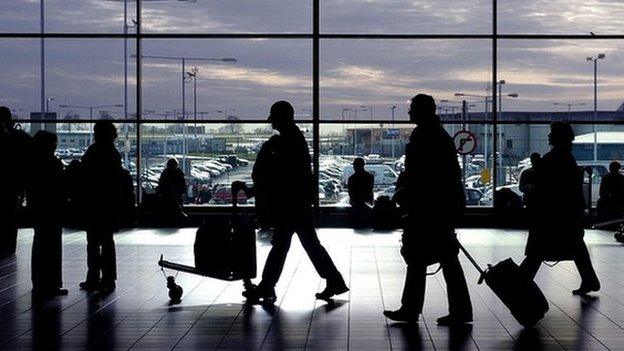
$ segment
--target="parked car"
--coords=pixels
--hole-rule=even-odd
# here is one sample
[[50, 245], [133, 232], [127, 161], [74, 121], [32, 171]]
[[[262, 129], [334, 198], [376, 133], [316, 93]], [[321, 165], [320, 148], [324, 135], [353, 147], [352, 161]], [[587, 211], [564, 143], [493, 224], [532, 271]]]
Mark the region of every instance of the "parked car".
[[[397, 180], [398, 176], [394, 170], [390, 166], [384, 165], [365, 165], [365, 170], [374, 175], [374, 186], [378, 188], [391, 186], [395, 184]], [[342, 181], [344, 185], [346, 185], [349, 177], [354, 173], [353, 166], [346, 166], [343, 170]]]

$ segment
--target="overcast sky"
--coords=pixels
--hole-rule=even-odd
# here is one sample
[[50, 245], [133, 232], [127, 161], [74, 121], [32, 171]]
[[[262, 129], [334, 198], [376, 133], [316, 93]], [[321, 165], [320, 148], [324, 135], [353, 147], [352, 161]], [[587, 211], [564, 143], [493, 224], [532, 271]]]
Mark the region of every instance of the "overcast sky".
[[[491, 78], [491, 40], [322, 40], [321, 45], [321, 113], [323, 118], [340, 118], [342, 109], [372, 106], [375, 118], [390, 118], [390, 105], [397, 105], [396, 119], [406, 119], [406, 100], [417, 92], [429, 92], [438, 99], [457, 100], [452, 94], [459, 92], [483, 95]], [[293, 101], [299, 118], [308, 118], [312, 99], [312, 44], [310, 40], [144, 40], [143, 54], [213, 58], [234, 57], [238, 63], [188, 62], [189, 68], [198, 65], [197, 96], [199, 111], [231, 110], [227, 113], [243, 118], [264, 118], [272, 101], [283, 99]], [[591, 109], [593, 96], [593, 68], [585, 57], [605, 53], [607, 58], [599, 62], [599, 109], [614, 110], [624, 101], [624, 42], [620, 40], [582, 41], [548, 40], [500, 40], [499, 45], [499, 79], [505, 79], [504, 93], [518, 93], [520, 97], [503, 102], [505, 110], [567, 110], [553, 102], [585, 103], [580, 109]], [[463, 33], [486, 34], [491, 32], [491, 0], [321, 0], [321, 30], [325, 33]], [[311, 0], [198, 0], [194, 2], [164, 1], [143, 2], [144, 32], [177, 33], [311, 33]], [[62, 108], [58, 104], [89, 105], [113, 105], [123, 103], [123, 39], [52, 39], [46, 41], [46, 96], [55, 98], [50, 107], [62, 115], [72, 112], [88, 119], [88, 109]], [[620, 0], [549, 1], [545, 0], [499, 0], [499, 33], [578, 34], [624, 34], [624, 2]], [[1, 39], [0, 44], [0, 102], [26, 114], [40, 108], [39, 41], [26, 39]], [[52, 32], [122, 33], [123, 29], [123, 2], [100, 0], [46, 0], [46, 30]], [[181, 62], [144, 59], [143, 106], [151, 114], [164, 114], [181, 108]], [[0, 32], [39, 32], [39, 0], [1, 0], [0, 5]], [[135, 67], [129, 59], [129, 109], [134, 109]], [[193, 85], [187, 82], [187, 114], [193, 111]], [[135, 4], [130, 2], [130, 19], [135, 18]], [[368, 118], [371, 112], [361, 109], [357, 115]], [[123, 109], [107, 108], [120, 117]], [[134, 54], [134, 43], [129, 41], [129, 54]], [[223, 117], [218, 112], [205, 117]]]

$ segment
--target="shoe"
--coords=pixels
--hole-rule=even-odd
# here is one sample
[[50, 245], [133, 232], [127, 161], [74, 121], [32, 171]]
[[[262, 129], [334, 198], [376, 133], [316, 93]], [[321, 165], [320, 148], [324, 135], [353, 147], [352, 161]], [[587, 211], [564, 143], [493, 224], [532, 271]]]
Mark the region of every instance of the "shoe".
[[400, 308], [400, 309], [394, 311], [388, 310], [383, 311], [384, 316], [389, 319], [399, 322], [403, 322], [418, 323], [419, 315], [419, 314], [412, 313]]
[[262, 287], [261, 285], [255, 286], [257, 285], [252, 285], [249, 289], [245, 290], [242, 294], [246, 299], [255, 302], [260, 301], [261, 299], [265, 302], [271, 303], [275, 302], [277, 298], [273, 287], [267, 288], [269, 287]]
[[333, 296], [338, 295], [345, 293], [349, 291], [349, 288], [344, 284], [346, 283], [342, 282], [338, 284], [332, 284], [328, 283], [326, 287], [322, 292], [315, 294], [316, 298], [322, 300], [327, 300], [332, 298]]
[[99, 288], [97, 287], [101, 284], [99, 282], [95, 282], [86, 281], [79, 283], [79, 286], [80, 290], [84, 290], [90, 292], [95, 291]]
[[600, 290], [601, 286], [599, 281], [589, 284], [583, 284], [582, 282], [581, 286], [577, 289], [572, 291], [573, 296], [574, 295], [585, 295], [591, 292], [596, 292]]
[[98, 292], [99, 292], [102, 294], [109, 294], [113, 291], [115, 290], [116, 286], [115, 282], [106, 283], [101, 281], [97, 288]]
[[58, 288], [51, 291], [50, 291], [49, 295], [52, 296], [67, 296], [68, 294], [68, 289]]
[[451, 326], [465, 324], [470, 323], [473, 321], [472, 317], [459, 317], [451, 315], [447, 315], [437, 319], [437, 325], [440, 326]]

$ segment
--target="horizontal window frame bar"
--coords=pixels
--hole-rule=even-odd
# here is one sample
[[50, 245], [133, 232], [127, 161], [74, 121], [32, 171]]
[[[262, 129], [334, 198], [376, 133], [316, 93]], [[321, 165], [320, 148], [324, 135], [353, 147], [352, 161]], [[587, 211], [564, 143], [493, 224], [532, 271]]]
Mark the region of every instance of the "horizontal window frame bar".
[[[150, 119], [142, 119], [138, 123], [136, 119], [112, 119], [111, 122], [119, 124], [201, 124], [269, 124], [267, 120], [247, 119], [243, 119], [235, 121], [225, 119], [211, 120], [172, 120]], [[495, 121], [491, 120], [442, 120], [441, 124], [458, 125], [456, 124], [481, 125], [485, 124], [489, 125], [542, 124], [549, 124], [555, 121], [541, 120], [499, 120]], [[351, 120], [347, 121], [335, 120], [321, 120], [317, 123], [312, 120], [294, 120], [298, 124], [310, 124], [314, 125], [333, 124], [382, 124], [386, 125], [390, 124], [401, 125], [415, 125], [415, 123], [405, 120], [359, 120], [355, 121]], [[39, 120], [23, 119], [13, 119], [14, 123], [37, 123], [78, 124], [86, 124], [95, 123], [99, 120], [81, 119], [71, 119], [65, 120], [43, 119]], [[582, 120], [580, 121], [565, 121], [570, 124], [589, 125], [623, 125], [624, 121], [600, 120], [595, 121], [591, 120]]]
[[392, 40], [427, 39], [432, 40], [445, 39], [520, 40], [530, 39], [535, 40], [555, 40], [559, 39], [594, 40], [624, 40], [624, 34], [600, 34], [596, 35], [586, 34], [447, 34], [414, 34], [339, 33], [322, 33], [317, 35], [310, 33], [142, 33], [138, 34], [134, 33], [125, 34], [121, 33], [83, 33], [54, 32], [44, 33], [4, 32], [0, 34], [0, 39], [39, 39], [43, 38], [58, 39], [147, 39], [313, 39], [317, 38], [338, 40], [343, 39], [385, 39]]

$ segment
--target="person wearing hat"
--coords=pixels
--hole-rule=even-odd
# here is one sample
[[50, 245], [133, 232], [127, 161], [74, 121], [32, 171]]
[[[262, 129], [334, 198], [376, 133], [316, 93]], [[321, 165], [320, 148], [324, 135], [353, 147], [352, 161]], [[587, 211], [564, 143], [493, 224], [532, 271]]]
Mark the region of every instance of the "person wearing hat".
[[396, 321], [417, 322], [422, 311], [424, 302], [427, 266], [439, 262], [447, 287], [449, 314], [437, 319], [438, 325], [454, 325], [472, 322], [472, 305], [465, 277], [458, 258], [459, 250], [455, 233], [457, 225], [465, 210], [465, 197], [457, 155], [453, 140], [441, 124], [436, 112], [435, 100], [430, 95], [418, 94], [411, 101], [409, 112], [410, 120], [417, 125], [411, 135], [405, 151], [406, 158], [404, 171], [399, 178], [394, 199], [408, 215], [403, 218], [402, 254], [407, 264], [407, 271], [400, 309], [383, 311], [386, 317]]
[[600, 289], [600, 282], [593, 267], [588, 250], [583, 238], [584, 234], [583, 222], [585, 206], [582, 175], [572, 152], [572, 143], [575, 136], [572, 128], [567, 122], [557, 122], [551, 123], [548, 141], [552, 148], [542, 158], [537, 174], [534, 195], [536, 209], [534, 213], [536, 217], [532, 219], [525, 250], [525, 258], [520, 266], [530, 277], [534, 278], [543, 261], [574, 260], [582, 280], [579, 288], [571, 292], [577, 295], [583, 295]]
[[[303, 134], [294, 122], [294, 109], [288, 101], [278, 101], [272, 105], [268, 119], [272, 126], [279, 134], [273, 136], [263, 144], [258, 154], [252, 171], [253, 193], [256, 197], [256, 208], [262, 224], [273, 229], [272, 247], [267, 258], [260, 283], [245, 292], [244, 296], [251, 300], [275, 301], [276, 297], [274, 288], [282, 272], [293, 234], [297, 234], [302, 245], [319, 275], [326, 280], [326, 288], [315, 296], [320, 299], [327, 299], [346, 292], [349, 290], [325, 248], [321, 245], [314, 227], [312, 209], [315, 192], [315, 185], [311, 167], [311, 160], [307, 142]], [[235, 186], [243, 187], [239, 181]], [[248, 193], [251, 189], [245, 189]]]

